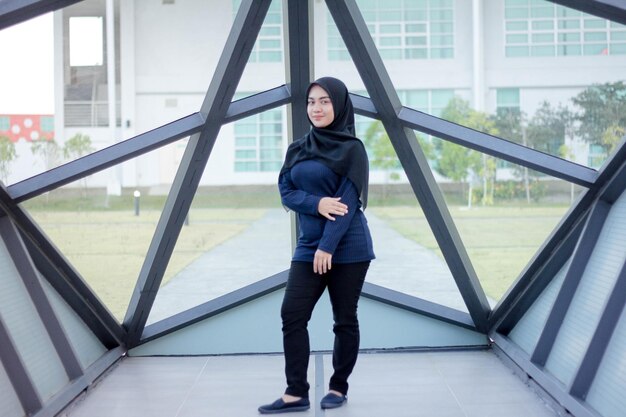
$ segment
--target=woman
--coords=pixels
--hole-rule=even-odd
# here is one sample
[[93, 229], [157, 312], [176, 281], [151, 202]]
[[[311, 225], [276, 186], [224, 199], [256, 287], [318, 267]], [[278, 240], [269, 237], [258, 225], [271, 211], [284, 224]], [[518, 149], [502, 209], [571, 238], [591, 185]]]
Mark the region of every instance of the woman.
[[340, 80], [328, 76], [314, 81], [307, 90], [307, 114], [312, 127], [309, 133], [292, 143], [288, 148], [284, 164], [279, 175], [279, 188], [283, 205], [297, 213], [299, 228], [298, 242], [293, 256], [281, 311], [287, 387], [284, 395], [273, 403], [261, 406], [258, 411], [264, 415], [309, 410], [307, 372], [310, 350], [307, 326], [314, 307], [324, 290], [328, 288], [333, 311], [335, 340], [332, 360], [334, 371], [329, 384], [329, 392], [321, 401], [321, 408], [338, 408], [347, 401], [348, 379], [356, 362], [359, 346], [359, 328], [357, 316], [357, 305], [367, 270], [374, 256], [371, 237], [363, 211], [367, 202], [368, 174], [368, 159], [363, 143], [354, 136], [354, 112], [347, 88]]

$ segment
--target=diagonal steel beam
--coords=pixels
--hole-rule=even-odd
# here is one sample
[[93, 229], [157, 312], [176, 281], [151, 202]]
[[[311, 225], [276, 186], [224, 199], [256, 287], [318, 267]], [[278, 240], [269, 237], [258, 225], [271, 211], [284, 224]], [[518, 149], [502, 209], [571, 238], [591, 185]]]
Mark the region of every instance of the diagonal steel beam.
[[112, 348], [120, 345], [125, 336], [125, 332], [114, 317], [83, 280], [80, 275], [22, 207], [12, 200], [4, 187], [0, 185], [0, 213], [4, 213], [9, 216], [19, 230], [34, 262], [43, 275], [65, 300], [85, 321], [90, 328], [107, 348]]
[[[103, 149], [12, 185], [8, 187], [8, 191], [13, 200], [19, 203], [113, 166], [157, 149], [200, 131], [206, 122], [200, 113], [194, 113], [181, 119], [115, 144]], [[231, 103], [224, 120], [224, 124], [233, 122], [238, 120], [289, 103], [290, 95], [288, 88], [283, 85]]]
[[139, 341], [176, 242], [203, 173], [210, 154], [236, 89], [253, 47], [270, 4], [272, 0], [243, 0], [239, 9], [202, 105], [200, 111], [206, 121], [200, 133], [196, 133], [190, 138], [144, 262], [124, 320], [124, 325], [128, 331], [128, 347], [134, 347]]
[[605, 221], [611, 209], [611, 205], [599, 199], [588, 216], [587, 222], [572, 256], [572, 260], [567, 271], [565, 278], [547, 319], [540, 337], [531, 356], [531, 361], [539, 366], [545, 365], [575, 294], [595, 246], [600, 235]]
[[283, 85], [269, 90], [264, 91], [257, 94], [234, 101], [230, 105], [224, 119], [223, 124], [231, 123], [236, 121], [280, 106], [289, 103], [290, 99], [290, 92], [287, 86]]
[[[547, 262], [554, 256], [565, 256], [561, 251], [562, 241], [567, 240], [572, 230], [579, 228], [581, 223], [584, 223], [587, 215], [597, 198], [601, 198], [608, 202], [612, 203], [616, 197], [617, 193], [626, 188], [626, 137], [614, 153], [609, 157], [600, 170], [597, 179], [592, 187], [584, 191], [576, 202], [547, 239], [513, 285], [509, 289], [494, 308], [490, 318], [490, 327], [500, 329], [500, 323], [504, 324], [502, 331], [507, 332], [514, 326], [541, 291], [528, 293], [526, 290], [541, 272]], [[520, 303], [521, 308], [513, 307]], [[549, 283], [544, 281], [545, 285]]]
[[15, 202], [21, 202], [77, 180], [148, 152], [200, 131], [205, 121], [199, 113], [195, 113], [176, 121], [136, 136], [70, 162], [12, 185], [8, 189], [8, 193]]
[[586, 397], [596, 375], [610, 341], [621, 317], [626, 303], [626, 261], [620, 272], [604, 308], [602, 315], [599, 320], [593, 336], [571, 384], [569, 392], [572, 396], [583, 399]]
[[606, 19], [624, 24], [626, 24], [626, 3], [622, 0], [548, 0], [548, 1], [587, 13]]
[[0, 3], [0, 30], [55, 10], [63, 8], [82, 1], [83, 0], [2, 0]]
[[0, 317], [0, 361], [12, 385], [26, 415], [31, 415], [42, 408], [42, 401], [35, 387], [34, 382], [30, 376], [18, 352], [1, 316]]
[[53, 345], [63, 365], [70, 382], [83, 375], [83, 370], [74, 348], [70, 342], [67, 335], [44, 290], [38, 276], [37, 271], [15, 226], [7, 217], [0, 219], [0, 238], [4, 239], [10, 256], [18, 272]]
[[574, 163], [552, 155], [545, 153], [463, 126], [405, 107], [400, 111], [399, 118], [407, 126], [420, 131], [487, 154], [503, 159], [582, 186], [589, 187], [594, 183], [598, 175], [596, 170]]
[[326, 4], [336, 24], [361, 77], [406, 173], [415, 194], [425, 214], [477, 329], [482, 332], [487, 332], [487, 320], [490, 310], [489, 304], [451, 217], [444, 200], [413, 130], [406, 128], [398, 118], [402, 105], [364, 21], [354, 0], [327, 0]]

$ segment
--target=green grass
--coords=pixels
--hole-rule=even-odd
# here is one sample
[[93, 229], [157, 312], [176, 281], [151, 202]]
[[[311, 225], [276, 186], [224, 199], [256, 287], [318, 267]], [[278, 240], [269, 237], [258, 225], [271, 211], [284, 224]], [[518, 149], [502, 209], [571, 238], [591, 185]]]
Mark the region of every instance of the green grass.
[[[119, 321], [123, 319], [138, 276], [146, 255], [160, 215], [160, 210], [144, 210], [138, 217], [131, 211], [53, 211], [31, 210], [30, 214]], [[258, 208], [244, 209], [212, 209], [192, 209], [190, 213], [190, 224], [182, 229], [161, 285], [205, 252], [241, 232], [265, 213], [265, 209]]]
[[[474, 268], [487, 295], [498, 301], [514, 281], [554, 228], [567, 210], [567, 206], [521, 206], [476, 207], [469, 210], [464, 207], [454, 206], [449, 208], [451, 215]], [[393, 228], [406, 237], [436, 252], [439, 256], [443, 257], [441, 251], [424, 215], [420, 208], [415, 206], [402, 206], [388, 207], [372, 207], [373, 212], [388, 223]]]
[[[31, 214], [117, 318], [122, 319], [124, 315], [166, 199], [166, 196], [141, 196], [141, 216], [134, 216], [133, 196], [127, 191], [120, 197], [105, 197], [102, 193], [98, 195], [78, 195], [75, 190], [72, 194], [56, 192], [27, 201], [24, 205]], [[498, 300], [516, 278], [567, 210], [567, 206], [552, 206], [528, 205], [519, 202], [491, 207], [478, 207], [468, 210], [461, 206], [450, 206], [450, 212], [481, 283], [489, 297]], [[189, 217], [191, 224], [183, 228], [163, 279], [164, 283], [203, 253], [241, 232], [262, 216], [269, 207], [281, 207], [274, 187], [246, 187], [242, 189], [222, 188], [196, 194]], [[386, 198], [383, 205], [373, 197], [368, 208], [403, 235], [441, 255], [439, 247], [422, 212], [412, 199], [399, 196], [395, 199]]]

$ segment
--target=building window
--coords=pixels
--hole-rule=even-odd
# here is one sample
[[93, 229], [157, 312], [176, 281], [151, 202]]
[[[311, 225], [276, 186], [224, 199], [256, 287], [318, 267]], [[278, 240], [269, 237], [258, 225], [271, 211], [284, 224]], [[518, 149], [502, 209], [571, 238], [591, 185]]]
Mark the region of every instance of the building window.
[[[454, 0], [359, 0], [357, 3], [379, 52], [382, 58], [391, 60], [406, 59], [448, 59], [454, 57]], [[328, 47], [328, 60], [349, 60], [349, 56], [342, 39], [330, 13], [327, 14]]]
[[520, 93], [519, 88], [503, 88], [497, 89], [496, 96], [496, 105], [497, 109], [506, 108], [520, 110]]
[[605, 55], [613, 55], [626, 54], [626, 26], [542, 0], [505, 0], [505, 55], [509, 57], [550, 56]]
[[54, 132], [54, 117], [52, 116], [41, 116], [40, 120], [40, 124], [41, 132], [43, 133]]
[[79, 17], [69, 17], [69, 58], [70, 66], [74, 67], [83, 66], [102, 66], [104, 61], [103, 17], [99, 16], [79, 16]]
[[282, 166], [283, 154], [283, 144], [282, 109], [273, 109], [241, 120], [234, 123], [235, 141], [235, 172], [278, 172]]
[[[248, 62], [282, 62], [283, 58], [282, 15], [282, 1], [276, 0], [271, 3], [249, 59]], [[234, 0], [233, 5], [234, 12], [236, 15], [242, 0]]]
[[607, 156], [607, 152], [605, 148], [601, 145], [595, 144], [589, 144], [588, 162], [588, 166], [596, 169], [600, 167], [605, 160]]
[[7, 116], [0, 116], [0, 132], [2, 132], [9, 131], [10, 127], [10, 118]]

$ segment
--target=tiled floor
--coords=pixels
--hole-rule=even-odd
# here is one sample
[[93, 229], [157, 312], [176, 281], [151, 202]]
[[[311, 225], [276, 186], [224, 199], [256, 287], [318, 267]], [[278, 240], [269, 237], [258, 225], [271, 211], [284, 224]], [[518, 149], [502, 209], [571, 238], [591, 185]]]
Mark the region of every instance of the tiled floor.
[[[283, 414], [288, 416], [379, 417], [551, 417], [558, 416], [528, 387], [490, 351], [451, 351], [453, 352], [367, 353], [361, 354], [352, 377], [348, 403], [340, 409], [322, 411], [318, 401], [324, 394], [332, 368], [330, 355], [315, 355], [311, 357], [309, 373], [312, 407], [306, 412]], [[59, 415], [68, 417], [234, 417], [257, 416], [258, 405], [274, 401], [283, 391], [283, 358], [279, 354], [253, 356], [183, 357], [148, 357], [126, 358], [83, 397]]]

